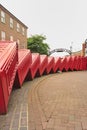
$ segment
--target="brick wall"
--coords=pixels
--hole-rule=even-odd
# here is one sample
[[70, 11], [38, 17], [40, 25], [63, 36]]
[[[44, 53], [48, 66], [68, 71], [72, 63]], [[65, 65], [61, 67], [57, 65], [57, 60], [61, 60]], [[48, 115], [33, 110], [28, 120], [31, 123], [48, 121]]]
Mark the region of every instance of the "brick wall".
[[[1, 5], [0, 6], [0, 41], [1, 39], [1, 31], [4, 31], [6, 36], [5, 39], [6, 40], [10, 40], [10, 36], [14, 37], [13, 38], [13, 41], [19, 41], [19, 48], [27, 48], [27, 26], [25, 25], [17, 18], [6, 9]], [[2, 23], [1, 20], [1, 12], [2, 10], [5, 14], [5, 23]], [[10, 18], [14, 19], [13, 20], [13, 28], [10, 27]], [[20, 27], [20, 32], [17, 32], [17, 23], [19, 23]], [[24, 28], [24, 32], [25, 32], [23, 36], [22, 32], [22, 28]]]

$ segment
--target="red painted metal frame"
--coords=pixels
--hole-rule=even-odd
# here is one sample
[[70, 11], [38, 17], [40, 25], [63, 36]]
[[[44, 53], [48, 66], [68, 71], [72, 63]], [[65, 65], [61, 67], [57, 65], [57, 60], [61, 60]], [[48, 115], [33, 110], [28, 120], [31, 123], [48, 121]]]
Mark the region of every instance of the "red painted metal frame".
[[82, 57], [81, 60], [80, 69], [83, 70], [87, 70], [87, 57]]
[[87, 69], [87, 57], [85, 57], [86, 59], [86, 71]]
[[72, 62], [72, 57], [70, 56], [68, 56], [66, 62], [66, 71], [72, 71], [72, 66], [71, 68]]
[[11, 42], [7, 43], [6, 41], [4, 42], [0, 42], [0, 114], [4, 114], [7, 113], [7, 108], [9, 100], [10, 95], [13, 87], [13, 84], [14, 82], [17, 69], [18, 59], [18, 55], [17, 46], [16, 42]]
[[48, 56], [48, 63], [46, 69], [46, 74], [53, 73], [54, 61], [54, 57], [50, 56]]
[[79, 56], [78, 57], [78, 65], [77, 66], [78, 70], [80, 70], [81, 58], [83, 57]]
[[76, 58], [76, 56], [72, 56], [72, 60], [71, 65], [72, 70], [75, 70]]
[[39, 68], [37, 72], [37, 76], [42, 76], [46, 68], [48, 63], [48, 59], [47, 55], [40, 55], [40, 63]]
[[18, 65], [17, 74], [16, 75], [15, 82], [14, 86], [18, 87], [22, 87], [22, 85], [28, 73], [30, 66], [32, 62], [32, 56], [30, 50], [26, 49], [22, 49], [18, 50]]
[[30, 80], [34, 79], [34, 77], [35, 77], [40, 65], [40, 54], [38, 53], [32, 53], [32, 61], [28, 74], [29, 81]]
[[0, 42], [0, 114], [4, 114], [7, 113], [7, 108], [10, 96], [13, 87], [13, 83], [16, 87], [21, 87], [25, 79], [27, 78], [28, 80], [33, 79], [38, 75], [41, 76], [44, 74], [54, 73], [58, 71], [58, 70], [63, 71], [67, 71], [72, 70], [70, 71], [77, 70], [75, 71], [82, 70], [87, 70], [87, 57], [79, 56], [69, 56], [61, 58], [59, 57], [55, 57], [43, 55], [41, 55], [38, 53], [31, 53], [31, 51], [27, 49], [23, 49], [19, 50], [18, 49], [16, 42], [10, 42], [2, 41], [4, 42]]
[[66, 67], [67, 59], [68, 58], [64, 57], [61, 59], [61, 64], [59, 70], [62, 71], [66, 71]]
[[78, 64], [79, 60], [79, 57], [77, 55], [74, 62], [74, 70], [78, 70], [78, 68], [79, 62]]
[[54, 57], [54, 64], [53, 69], [54, 73], [58, 71], [60, 67], [61, 63], [61, 58], [59, 57]]

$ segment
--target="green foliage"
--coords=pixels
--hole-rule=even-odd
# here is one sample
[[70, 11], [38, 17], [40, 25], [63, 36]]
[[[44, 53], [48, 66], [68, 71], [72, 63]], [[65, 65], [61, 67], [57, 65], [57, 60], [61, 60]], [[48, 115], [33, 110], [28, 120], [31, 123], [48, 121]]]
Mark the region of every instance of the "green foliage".
[[30, 48], [31, 52], [35, 52], [36, 54], [36, 52], [42, 54], [46, 54], [47, 56], [50, 48], [48, 44], [43, 42], [45, 41], [43, 40], [46, 40], [46, 37], [42, 35], [32, 35], [31, 37], [27, 39], [27, 45], [29, 50]]

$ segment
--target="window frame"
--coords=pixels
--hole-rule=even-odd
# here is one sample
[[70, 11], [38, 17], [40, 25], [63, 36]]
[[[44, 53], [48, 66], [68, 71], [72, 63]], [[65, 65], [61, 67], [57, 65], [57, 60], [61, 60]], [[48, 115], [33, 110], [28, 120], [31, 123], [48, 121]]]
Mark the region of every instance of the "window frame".
[[4, 23], [5, 23], [5, 12], [1, 10], [1, 22]]
[[25, 29], [26, 28], [22, 27], [22, 35], [25, 35]]
[[20, 25], [21, 24], [17, 23], [17, 32], [20, 32]]
[[6, 37], [6, 33], [3, 31], [1, 31], [1, 40], [4, 41], [5, 41]]
[[10, 35], [10, 41], [13, 41], [13, 37], [14, 36]]
[[13, 18], [10, 17], [10, 28], [13, 28]]

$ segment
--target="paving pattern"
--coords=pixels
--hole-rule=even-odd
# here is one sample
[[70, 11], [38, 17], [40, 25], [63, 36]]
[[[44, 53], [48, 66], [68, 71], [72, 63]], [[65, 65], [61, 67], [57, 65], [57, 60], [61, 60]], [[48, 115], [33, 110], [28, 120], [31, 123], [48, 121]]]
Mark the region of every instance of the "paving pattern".
[[79, 71], [77, 72], [69, 72], [53, 74], [47, 76], [43, 76], [39, 78], [35, 78], [33, 81], [31, 81], [24, 83], [22, 88], [20, 89], [13, 90], [8, 107], [8, 113], [5, 115], [1, 115], [0, 118], [0, 130], [87, 130], [87, 71]]

